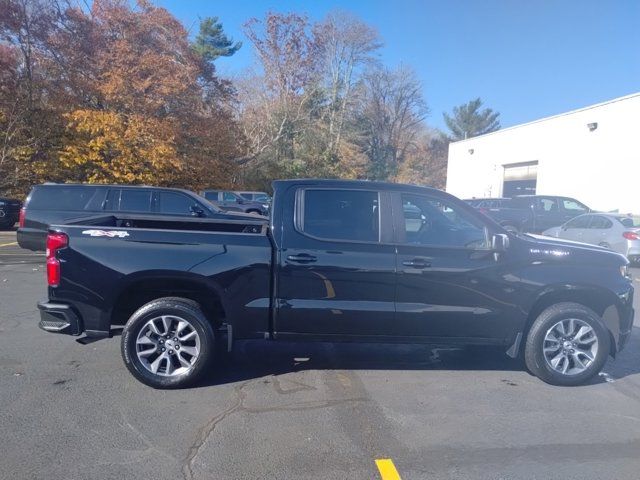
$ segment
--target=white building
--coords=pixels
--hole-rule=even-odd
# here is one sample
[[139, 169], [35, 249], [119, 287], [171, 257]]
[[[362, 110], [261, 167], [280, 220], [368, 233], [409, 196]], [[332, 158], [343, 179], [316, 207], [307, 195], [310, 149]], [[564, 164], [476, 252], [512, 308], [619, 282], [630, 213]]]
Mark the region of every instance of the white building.
[[449, 147], [447, 182], [447, 191], [461, 198], [507, 197], [519, 194], [559, 195], [572, 197], [597, 210], [640, 214], [640, 92], [599, 104], [453, 143]]

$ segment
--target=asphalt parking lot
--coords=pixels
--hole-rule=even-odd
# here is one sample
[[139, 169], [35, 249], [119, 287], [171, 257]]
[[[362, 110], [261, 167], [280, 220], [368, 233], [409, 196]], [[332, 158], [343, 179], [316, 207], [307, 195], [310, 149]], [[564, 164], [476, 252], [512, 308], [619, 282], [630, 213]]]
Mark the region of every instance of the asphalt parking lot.
[[[426, 346], [347, 345], [241, 342], [230, 357], [220, 356], [218, 369], [198, 387], [180, 391], [155, 391], [135, 381], [120, 361], [119, 336], [82, 346], [71, 337], [51, 335], [38, 329], [35, 302], [46, 296], [43, 256], [18, 249], [14, 232], [0, 232], [0, 428], [4, 440], [0, 455], [0, 479], [131, 479], [379, 479], [376, 459], [391, 459], [402, 479], [638, 479], [640, 465], [640, 329], [636, 327], [627, 349], [616, 359], [608, 361], [605, 374], [588, 386], [573, 388], [550, 387], [524, 371], [520, 364], [495, 351], [434, 351]], [[636, 284], [640, 288], [640, 269], [634, 269]]]

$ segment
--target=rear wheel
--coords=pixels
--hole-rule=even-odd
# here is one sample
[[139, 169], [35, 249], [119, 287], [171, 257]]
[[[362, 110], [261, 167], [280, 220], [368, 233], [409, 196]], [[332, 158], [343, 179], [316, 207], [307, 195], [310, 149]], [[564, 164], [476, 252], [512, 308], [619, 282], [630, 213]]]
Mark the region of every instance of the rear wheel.
[[535, 321], [529, 332], [525, 348], [525, 362], [530, 371], [544, 381], [554, 385], [571, 386], [583, 384], [601, 371], [606, 362], [610, 347], [610, 337], [608, 331], [597, 314], [585, 306], [574, 303], [560, 303], [551, 306], [542, 312]]
[[136, 311], [130, 318], [124, 328], [121, 341], [121, 350], [123, 359], [130, 372], [140, 381], [155, 388], [180, 388], [190, 385], [202, 376], [214, 353], [214, 332], [197, 303], [191, 300], [173, 297], [158, 299], [148, 303]]

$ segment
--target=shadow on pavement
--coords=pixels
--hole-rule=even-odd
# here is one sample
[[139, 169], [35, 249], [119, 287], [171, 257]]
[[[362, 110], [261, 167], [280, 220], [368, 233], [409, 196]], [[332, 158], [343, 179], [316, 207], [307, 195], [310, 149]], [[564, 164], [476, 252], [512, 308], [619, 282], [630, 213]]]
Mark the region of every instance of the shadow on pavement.
[[460, 348], [424, 345], [306, 342], [268, 342], [261, 340], [237, 341], [233, 352], [217, 354], [215, 370], [196, 386], [202, 387], [239, 382], [271, 375], [278, 375], [305, 370], [469, 370], [524, 371], [524, 366], [520, 360], [511, 359], [505, 355], [503, 348], [484, 347]]
[[[502, 347], [444, 347], [429, 345], [299, 342], [251, 340], [236, 342], [233, 352], [217, 354], [215, 369], [198, 386], [203, 387], [244, 381], [271, 375], [277, 375], [304, 370], [407, 370], [492, 371], [526, 371], [523, 359], [510, 359]], [[640, 328], [634, 327], [630, 340], [623, 350], [614, 359], [610, 357], [602, 373], [585, 385], [594, 385], [617, 380], [640, 373]]]

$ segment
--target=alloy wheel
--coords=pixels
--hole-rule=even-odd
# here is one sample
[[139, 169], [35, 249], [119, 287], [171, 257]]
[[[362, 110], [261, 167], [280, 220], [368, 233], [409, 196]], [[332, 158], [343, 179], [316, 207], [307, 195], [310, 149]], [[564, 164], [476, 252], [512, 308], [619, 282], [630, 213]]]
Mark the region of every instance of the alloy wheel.
[[164, 315], [150, 319], [143, 325], [136, 339], [136, 356], [145, 369], [156, 375], [172, 377], [185, 374], [192, 369], [197, 360], [200, 353], [200, 338], [198, 333], [190, 322], [180, 317], [172, 315]]
[[553, 370], [564, 375], [577, 375], [587, 370], [594, 361], [598, 352], [598, 339], [595, 331], [586, 321], [575, 318], [570, 318], [559, 321], [546, 331], [543, 344], [543, 351], [546, 362]]

